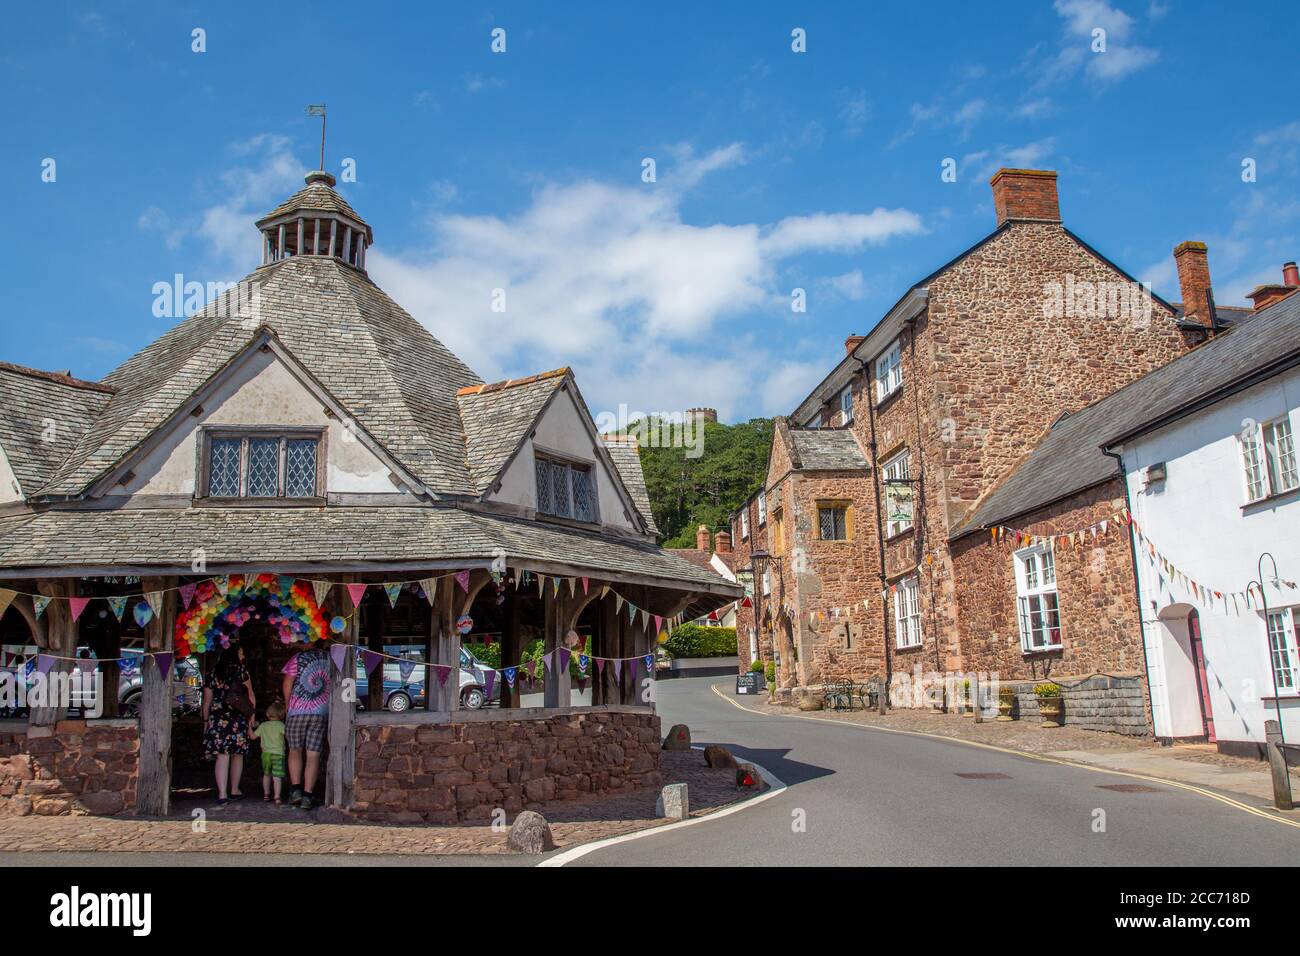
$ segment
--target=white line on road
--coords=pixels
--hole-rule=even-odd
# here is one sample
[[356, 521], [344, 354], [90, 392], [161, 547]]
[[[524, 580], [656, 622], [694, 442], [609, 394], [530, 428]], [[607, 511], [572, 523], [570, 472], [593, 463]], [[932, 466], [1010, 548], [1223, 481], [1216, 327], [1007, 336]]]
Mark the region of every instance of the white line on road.
[[[754, 767], [770, 788], [768, 792], [705, 815], [662, 826], [650, 828], [581, 845], [562, 852], [538, 863], [538, 867], [561, 867], [592, 852], [611, 846], [715, 820], [749, 808], [781, 794], [787, 789], [785, 784], [764, 767], [752, 761], [746, 761]], [[696, 746], [695, 751], [704, 749]]]

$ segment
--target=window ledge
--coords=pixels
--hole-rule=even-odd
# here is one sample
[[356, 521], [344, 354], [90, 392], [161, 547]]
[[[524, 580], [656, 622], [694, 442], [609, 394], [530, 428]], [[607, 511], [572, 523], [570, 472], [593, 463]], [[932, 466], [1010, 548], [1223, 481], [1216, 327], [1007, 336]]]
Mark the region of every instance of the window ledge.
[[898, 397], [903, 393], [904, 386], [900, 384], [887, 393], [876, 398], [875, 406], [877, 410], [882, 409], [893, 402]]
[[1300, 498], [1300, 486], [1283, 492], [1273, 493], [1262, 498], [1247, 503], [1241, 506], [1241, 511], [1245, 514], [1258, 510], [1262, 511], [1288, 499]]
[[314, 508], [325, 507], [327, 502], [325, 497], [279, 497], [257, 498], [241, 497], [237, 498], [199, 497], [193, 499], [193, 506], [207, 508]]
[[588, 522], [576, 519], [566, 518], [562, 516], [551, 515], [541, 512], [536, 512], [536, 520], [574, 528], [590, 530], [599, 530], [603, 527], [600, 522]]
[[1022, 649], [1022, 657], [1026, 659], [1037, 657], [1044, 657], [1063, 652], [1063, 644], [1027, 650]]
[[900, 645], [895, 645], [895, 650], [900, 651], [914, 651], [923, 648], [923, 642], [919, 642], [914, 644]]

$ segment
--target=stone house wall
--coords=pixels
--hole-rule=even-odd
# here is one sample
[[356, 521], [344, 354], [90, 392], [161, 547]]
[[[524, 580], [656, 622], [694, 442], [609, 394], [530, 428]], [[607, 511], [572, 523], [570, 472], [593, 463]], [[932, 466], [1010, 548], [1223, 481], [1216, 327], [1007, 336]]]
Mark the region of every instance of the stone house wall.
[[11, 721], [0, 724], [0, 815], [69, 815], [80, 814], [111, 815], [134, 809], [136, 798], [139, 738], [137, 721], [125, 719], [59, 721], [54, 727], [29, 727], [26, 721]]
[[431, 723], [425, 714], [359, 716], [356, 728], [356, 774], [353, 813], [360, 818], [385, 822], [447, 824], [488, 821], [497, 807], [513, 814], [525, 809], [542, 810], [553, 801], [662, 785], [660, 719], [653, 711], [639, 707], [602, 705], [558, 711], [533, 708], [511, 711], [458, 712], [454, 723]]

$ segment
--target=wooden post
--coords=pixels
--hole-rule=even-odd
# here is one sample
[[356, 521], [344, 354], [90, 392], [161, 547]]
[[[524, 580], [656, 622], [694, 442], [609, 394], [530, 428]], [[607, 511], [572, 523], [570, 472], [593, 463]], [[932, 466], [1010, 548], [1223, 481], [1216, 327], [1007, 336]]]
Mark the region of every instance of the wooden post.
[[[62, 658], [75, 657], [78, 628], [71, 618], [70, 606], [66, 598], [76, 595], [76, 579], [71, 578], [37, 580], [37, 589], [43, 595], [54, 598], [44, 611], [46, 642], [43, 652]], [[44, 706], [29, 708], [29, 727], [52, 727], [64, 716], [66, 709], [56, 697], [47, 698]], [[60, 675], [69, 673], [73, 665], [70, 660], [55, 660], [47, 673], [45, 685], [48, 694], [57, 692]]]
[[[384, 653], [384, 637], [389, 609], [387, 600], [373, 600], [368, 607], [364, 641], [370, 651]], [[380, 663], [376, 665], [375, 670], [367, 675], [367, 698], [365, 705], [369, 712], [376, 713], [384, 709], [386, 702], [385, 696], [384, 675], [387, 662], [384, 658], [380, 658]], [[358, 645], [362, 637], [359, 625], [360, 615], [356, 614], [352, 622], [357, 625]], [[426, 685], [426, 702], [428, 699], [428, 689]]]
[[329, 257], [335, 257], [336, 253], [336, 242], [337, 220], [331, 219], [330, 223], [329, 242]]
[[1277, 809], [1286, 810], [1293, 810], [1293, 803], [1288, 769], [1285, 754], [1281, 746], [1282, 738], [1279, 721], [1266, 719], [1265, 724], [1266, 748], [1272, 779], [1274, 795], [1274, 804]]
[[448, 576], [440, 579], [437, 586], [437, 597], [432, 613], [433, 641], [437, 649], [433, 663], [452, 666], [452, 670], [445, 681], [441, 681], [436, 670], [429, 668], [427, 676], [426, 697], [430, 711], [453, 712], [459, 709], [460, 698], [459, 681], [459, 667], [461, 638], [455, 627], [457, 616], [457, 585], [453, 577]]
[[321, 221], [318, 217], [314, 222], [313, 251], [312, 255], [319, 256], [320, 254], [320, 225]]
[[[618, 616], [614, 609], [615, 601], [607, 594], [601, 601], [600, 610], [600, 625], [597, 637], [598, 644], [593, 653], [606, 658], [616, 656], [619, 628]], [[614, 683], [612, 668], [607, 662], [603, 668], [597, 668], [593, 688], [592, 704], [618, 703], [617, 688]]]
[[547, 708], [571, 707], [571, 687], [568, 666], [562, 666], [558, 650], [564, 647], [568, 601], [562, 589], [558, 593], [552, 585], [544, 588], [545, 620], [544, 653], [551, 655], [551, 668], [546, 672], [544, 704]]
[[[356, 744], [355, 725], [357, 697], [356, 688], [356, 647], [360, 640], [360, 617], [346, 588], [339, 583], [331, 591], [337, 597], [342, 613], [350, 617], [348, 630], [338, 638], [348, 644], [341, 669], [331, 668], [331, 687], [328, 726], [329, 750], [325, 778], [325, 801], [328, 806], [342, 808], [350, 807], [354, 797]], [[382, 664], [377, 668], [381, 673], [379, 682], [382, 690]], [[373, 689], [375, 682], [372, 676], [370, 684]], [[350, 575], [345, 577], [345, 582], [352, 579]]]
[[505, 628], [502, 635], [501, 648], [501, 670], [498, 675], [500, 707], [505, 708], [519, 708], [519, 680], [517, 676], [514, 688], [509, 686], [504, 677], [505, 667], [518, 666], [521, 649], [520, 630], [521, 604], [519, 587], [507, 589], [506, 596], [507, 605]]
[[146, 656], [141, 660], [142, 678], [139, 723], [139, 755], [136, 812], [141, 815], [166, 816], [170, 810], [170, 791], [172, 771], [172, 736], [173, 726], [171, 685], [178, 663], [174, 658], [165, 678], [152, 653], [172, 651], [177, 606], [176, 577], [145, 577], [140, 585], [145, 592], [162, 591], [162, 606], [145, 628]]

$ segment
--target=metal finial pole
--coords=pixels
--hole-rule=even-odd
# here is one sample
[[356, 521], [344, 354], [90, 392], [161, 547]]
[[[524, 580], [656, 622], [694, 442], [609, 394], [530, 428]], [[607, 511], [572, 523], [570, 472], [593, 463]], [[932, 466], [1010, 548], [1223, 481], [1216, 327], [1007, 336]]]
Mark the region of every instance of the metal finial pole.
[[321, 117], [321, 122], [320, 170], [324, 170], [325, 139], [326, 125], [326, 104], [311, 104], [306, 107], [307, 115]]

